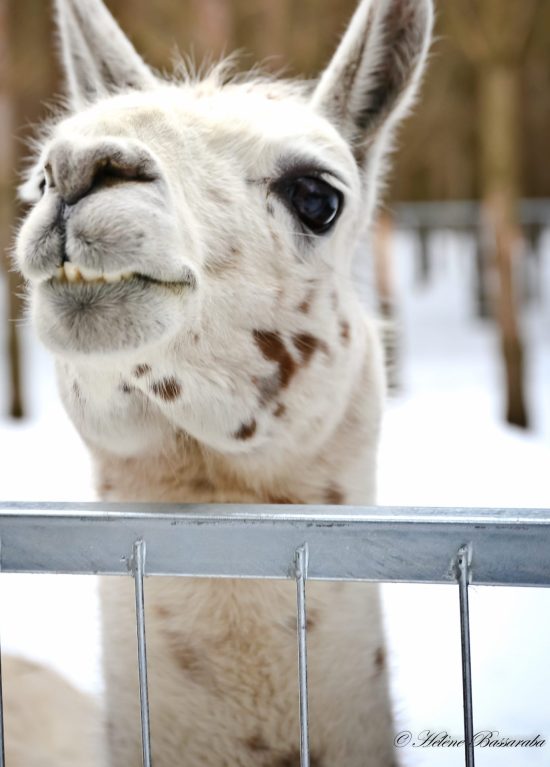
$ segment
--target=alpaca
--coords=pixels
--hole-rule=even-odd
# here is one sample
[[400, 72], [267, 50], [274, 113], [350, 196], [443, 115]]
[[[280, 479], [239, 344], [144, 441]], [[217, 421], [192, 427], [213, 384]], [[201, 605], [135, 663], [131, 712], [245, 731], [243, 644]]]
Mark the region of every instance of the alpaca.
[[93, 700], [73, 687], [53, 670], [18, 657], [2, 656], [2, 675], [4, 706], [5, 744], [5, 759], [9, 767], [79, 767], [101, 767], [101, 742], [97, 735], [99, 713]]
[[[374, 503], [376, 454], [384, 390], [383, 366], [375, 326], [365, 315], [351, 283], [351, 261], [359, 236], [370, 220], [392, 130], [411, 104], [427, 57], [433, 16], [431, 0], [362, 0], [330, 65], [316, 84], [230, 76], [222, 65], [201, 78], [162, 79], [143, 62], [100, 0], [56, 0], [71, 110], [48, 127], [22, 194], [33, 206], [19, 232], [16, 251], [19, 268], [30, 284], [32, 314], [39, 336], [55, 356], [61, 395], [67, 411], [93, 455], [100, 498], [119, 501], [359, 504]], [[157, 578], [146, 582], [147, 619], [153, 759], [156, 767], [281, 767], [299, 764], [294, 583]], [[378, 590], [373, 584], [309, 584], [311, 764], [317, 767], [389, 767], [393, 764], [392, 727]], [[102, 588], [107, 749], [109, 767], [137, 767], [141, 762], [132, 583], [129, 579], [105, 579]]]

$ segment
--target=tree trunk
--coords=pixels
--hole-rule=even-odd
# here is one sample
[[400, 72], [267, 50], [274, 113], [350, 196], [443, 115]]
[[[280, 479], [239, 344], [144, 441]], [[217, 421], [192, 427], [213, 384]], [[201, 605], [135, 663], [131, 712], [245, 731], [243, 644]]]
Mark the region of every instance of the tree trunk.
[[429, 243], [430, 237], [430, 229], [424, 226], [420, 226], [417, 231], [418, 245], [416, 265], [415, 276], [416, 282], [419, 287], [424, 287], [429, 284], [431, 277], [431, 263]]
[[480, 76], [480, 138], [483, 192], [484, 222], [487, 229], [485, 240], [491, 246], [490, 257], [497, 276], [495, 302], [495, 313], [499, 326], [505, 373], [507, 402], [506, 417], [509, 423], [522, 427], [528, 427], [528, 418], [524, 388], [523, 346], [518, 315], [514, 275], [514, 261], [519, 253], [521, 238], [518, 224], [517, 201], [519, 193], [520, 107], [520, 88], [519, 69], [514, 64], [508, 65], [497, 60], [484, 63]]
[[5, 296], [7, 300], [4, 315], [6, 326], [6, 347], [3, 353], [7, 363], [6, 368], [8, 372], [8, 414], [15, 419], [23, 416], [23, 402], [21, 382], [21, 360], [17, 320], [20, 315], [20, 307], [18, 295], [18, 279], [16, 274], [12, 271], [8, 252], [11, 241], [11, 232], [14, 206], [13, 201], [13, 172], [15, 153], [13, 138], [14, 120], [10, 88], [8, 63], [10, 55], [8, 28], [8, 13], [7, 0], [0, 0], [0, 56], [4, 64], [0, 78], [0, 265], [5, 273], [7, 288]]
[[478, 319], [485, 320], [493, 318], [493, 308], [491, 305], [489, 272], [488, 265], [488, 249], [484, 241], [483, 233], [474, 229], [475, 247], [475, 260], [474, 283], [475, 307], [475, 315]]
[[197, 60], [216, 61], [231, 52], [233, 45], [234, 12], [228, 0], [193, 0], [191, 7], [193, 15], [193, 46], [196, 50]]
[[250, 64], [260, 63], [264, 68], [270, 71], [278, 71], [283, 66], [288, 64], [288, 59], [292, 28], [291, 19], [291, 13], [292, 5], [291, 0], [234, 0], [235, 28], [235, 40], [239, 49], [253, 56], [243, 62], [247, 70]]
[[[15, 193], [22, 157], [28, 153], [21, 140], [23, 132], [13, 135], [20, 125], [28, 125], [38, 119], [43, 111], [42, 102], [51, 96], [53, 90], [52, 37], [49, 33], [51, 11], [48, 3], [37, 3], [32, 0], [0, 0], [2, 15], [0, 26], [0, 46], [4, 62], [2, 84], [2, 131], [6, 129], [5, 142], [7, 161], [3, 163], [0, 175], [2, 215], [1, 230], [2, 251], [13, 242], [13, 223], [20, 212]], [[10, 268], [8, 272], [8, 338], [10, 381], [10, 414], [18, 419], [24, 414], [19, 326], [22, 314], [22, 298], [23, 285], [18, 275], [12, 268], [6, 256], [4, 261]]]
[[380, 212], [373, 230], [373, 249], [376, 289], [379, 313], [383, 320], [381, 331], [382, 340], [384, 349], [388, 387], [391, 392], [399, 391], [399, 337], [395, 313], [395, 291], [393, 273], [393, 239], [394, 225], [392, 217], [387, 212]]

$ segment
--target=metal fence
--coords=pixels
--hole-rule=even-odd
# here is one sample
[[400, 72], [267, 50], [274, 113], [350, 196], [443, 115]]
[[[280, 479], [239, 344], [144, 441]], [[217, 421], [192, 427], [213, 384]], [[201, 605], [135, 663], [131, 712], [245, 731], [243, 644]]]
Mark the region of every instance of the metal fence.
[[[407, 203], [397, 203], [390, 207], [400, 227], [415, 229], [438, 229], [473, 230], [480, 227], [482, 220], [482, 206], [479, 201], [471, 200]], [[550, 198], [521, 199], [518, 206], [518, 218], [522, 227], [546, 228], [550, 221]]]
[[[300, 707], [301, 766], [309, 767], [306, 584], [308, 580], [331, 580], [428, 583], [452, 583], [456, 584], [461, 628], [465, 761], [467, 767], [474, 766], [472, 691], [468, 590], [470, 585], [550, 586], [550, 510], [385, 508], [309, 506], [193, 505], [188, 506], [104, 504], [0, 504], [0, 566], [3, 573], [122, 575], [133, 577], [135, 586], [143, 757], [143, 767], [151, 767], [143, 577], [167, 575], [216, 578], [295, 579], [297, 588], [298, 668]], [[0, 728], [0, 767], [4, 765], [3, 724]], [[0, 725], [3, 720], [0, 673]]]

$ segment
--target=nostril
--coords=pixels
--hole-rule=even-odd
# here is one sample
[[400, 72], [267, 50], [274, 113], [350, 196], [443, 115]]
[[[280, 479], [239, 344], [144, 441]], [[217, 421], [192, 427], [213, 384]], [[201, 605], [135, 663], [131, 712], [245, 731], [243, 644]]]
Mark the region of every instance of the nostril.
[[134, 167], [121, 164], [112, 159], [104, 159], [98, 166], [95, 172], [88, 194], [101, 189], [115, 186], [119, 184], [131, 181], [149, 181], [153, 180], [151, 176], [144, 174], [139, 167]]
[[88, 142], [80, 141], [73, 144], [66, 141], [57, 142], [51, 149], [44, 170], [48, 186], [55, 187], [62, 200], [69, 205], [74, 205], [90, 194], [125, 183], [154, 181], [159, 178], [159, 168], [156, 160], [146, 148], [129, 141], [124, 143], [113, 139], [99, 142]]
[[89, 176], [86, 183], [72, 189], [71, 193], [63, 195], [66, 202], [70, 205], [74, 205], [85, 197], [108, 188], [131, 182], [143, 182], [152, 181], [153, 177], [141, 173], [139, 168], [119, 164], [115, 161], [110, 159], [105, 159], [98, 163]]

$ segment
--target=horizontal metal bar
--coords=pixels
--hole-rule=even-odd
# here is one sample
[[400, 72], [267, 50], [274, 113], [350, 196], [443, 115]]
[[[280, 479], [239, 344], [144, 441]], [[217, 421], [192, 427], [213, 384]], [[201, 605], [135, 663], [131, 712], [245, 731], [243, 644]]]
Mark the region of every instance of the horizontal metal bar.
[[308, 579], [455, 583], [453, 564], [457, 549], [471, 541], [475, 555], [472, 584], [550, 586], [550, 510], [383, 508], [311, 506], [194, 505], [184, 506], [125, 504], [0, 504], [0, 537], [2, 541], [2, 572], [19, 573], [127, 574], [129, 570], [128, 553], [139, 538], [147, 542], [147, 574], [219, 577], [270, 578], [294, 578], [295, 549], [307, 542], [311, 563]]

